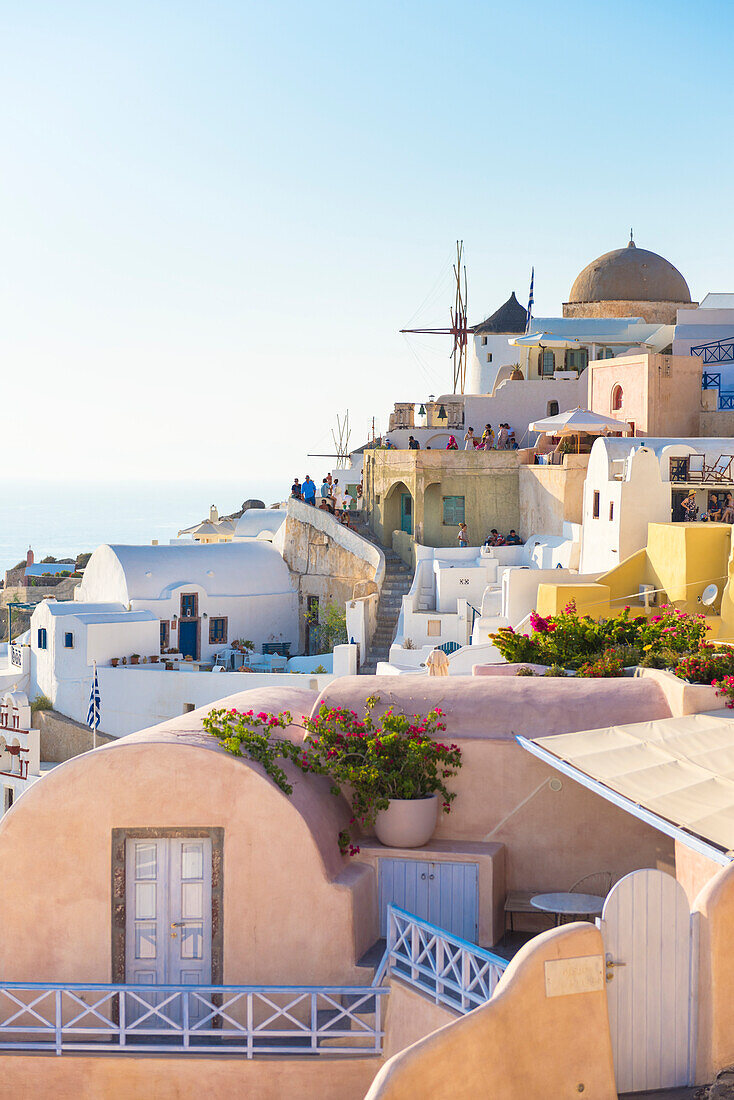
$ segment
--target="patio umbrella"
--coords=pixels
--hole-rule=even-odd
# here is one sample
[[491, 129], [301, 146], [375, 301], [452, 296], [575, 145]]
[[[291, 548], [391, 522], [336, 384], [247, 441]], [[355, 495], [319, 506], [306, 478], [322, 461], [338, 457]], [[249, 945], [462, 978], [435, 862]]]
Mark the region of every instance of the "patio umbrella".
[[547, 417], [529, 424], [529, 430], [556, 436], [586, 434], [600, 435], [607, 431], [619, 431], [628, 429], [629, 425], [625, 422], [595, 413], [579, 406], [575, 409], [559, 413], [553, 416]]
[[544, 332], [538, 332], [516, 337], [507, 342], [513, 346], [526, 347], [544, 347], [563, 348], [573, 350], [578, 350], [584, 345], [577, 340], [559, 335], [548, 331]]

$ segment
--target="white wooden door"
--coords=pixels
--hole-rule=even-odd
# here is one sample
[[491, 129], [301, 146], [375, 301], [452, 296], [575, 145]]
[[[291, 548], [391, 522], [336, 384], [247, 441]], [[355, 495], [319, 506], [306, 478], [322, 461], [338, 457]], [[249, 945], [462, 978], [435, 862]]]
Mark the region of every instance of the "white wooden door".
[[[126, 982], [133, 984], [166, 984], [207, 985], [211, 983], [211, 841], [205, 838], [128, 839], [126, 850]], [[167, 1005], [166, 1015], [179, 1017], [180, 999]], [[196, 1001], [191, 1004], [192, 1020], [197, 1018]], [[154, 1018], [150, 1026], [157, 1026]]]
[[477, 938], [478, 900], [478, 869], [477, 864], [409, 859], [384, 859], [379, 860], [379, 900], [381, 935], [387, 936], [387, 904], [391, 903], [453, 935], [475, 944]]
[[691, 1023], [695, 1010], [691, 977], [691, 916], [685, 891], [673, 877], [657, 870], [645, 869], [628, 875], [615, 885], [606, 900], [600, 924], [605, 947], [608, 1004], [617, 1088], [619, 1092], [634, 1092], [686, 1085], [693, 1082], [692, 1033]]

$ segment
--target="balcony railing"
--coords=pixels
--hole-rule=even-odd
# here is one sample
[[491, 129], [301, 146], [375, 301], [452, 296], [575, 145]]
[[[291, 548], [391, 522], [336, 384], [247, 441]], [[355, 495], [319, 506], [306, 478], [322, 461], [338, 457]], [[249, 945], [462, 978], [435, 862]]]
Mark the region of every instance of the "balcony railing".
[[250, 1059], [259, 1055], [360, 1055], [381, 1053], [383, 1034], [381, 1023], [382, 1001], [389, 991], [385, 987], [211, 986], [4, 982], [0, 984], [0, 1050], [47, 1051], [60, 1055], [66, 1051], [163, 1052], [241, 1054]]
[[508, 963], [506, 959], [457, 937], [390, 904], [388, 908], [388, 941], [385, 956], [375, 979], [380, 980], [383, 972], [387, 971], [430, 996], [435, 1002], [465, 1013], [489, 1001]]
[[734, 338], [730, 338], [720, 341], [715, 341], [691, 347], [691, 355], [703, 358], [703, 364], [711, 363], [730, 362], [734, 361]]

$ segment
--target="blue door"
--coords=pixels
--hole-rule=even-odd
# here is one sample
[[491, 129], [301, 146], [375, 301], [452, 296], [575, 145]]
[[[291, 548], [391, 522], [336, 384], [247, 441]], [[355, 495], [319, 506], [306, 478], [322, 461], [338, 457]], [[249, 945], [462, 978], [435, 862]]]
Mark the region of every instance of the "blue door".
[[401, 494], [401, 530], [412, 535], [412, 497], [408, 492]]
[[381, 935], [386, 936], [388, 902], [392, 903], [419, 918], [427, 921], [452, 934], [476, 944], [478, 911], [478, 865], [466, 863], [380, 858], [379, 863], [379, 904]]
[[189, 655], [196, 660], [197, 657], [197, 631], [198, 625], [197, 621], [180, 621], [179, 626], [179, 650], [185, 656]]

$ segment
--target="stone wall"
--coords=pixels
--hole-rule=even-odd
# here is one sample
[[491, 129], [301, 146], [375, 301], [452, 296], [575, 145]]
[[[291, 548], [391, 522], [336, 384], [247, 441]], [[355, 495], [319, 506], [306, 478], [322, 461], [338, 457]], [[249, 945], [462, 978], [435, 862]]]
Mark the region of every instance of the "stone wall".
[[[52, 710], [35, 712], [33, 716], [33, 725], [40, 730], [40, 755], [42, 761], [57, 763], [63, 762], [94, 748], [94, 732], [88, 727]], [[96, 738], [97, 745], [106, 744], [116, 739], [98, 731]]]
[[571, 302], [563, 303], [563, 316], [569, 318], [640, 317], [649, 324], [657, 324], [676, 325], [677, 309], [693, 309], [699, 303], [663, 301], [598, 301], [594, 302]]
[[288, 500], [286, 519], [276, 535], [273, 543], [281, 552], [297, 584], [299, 599], [299, 650], [305, 652], [306, 628], [305, 618], [309, 596], [317, 596], [322, 603], [330, 601], [342, 606], [352, 599], [355, 584], [360, 581], [374, 581], [380, 590], [385, 572], [384, 555], [380, 549], [337, 521], [331, 514], [299, 501]]

